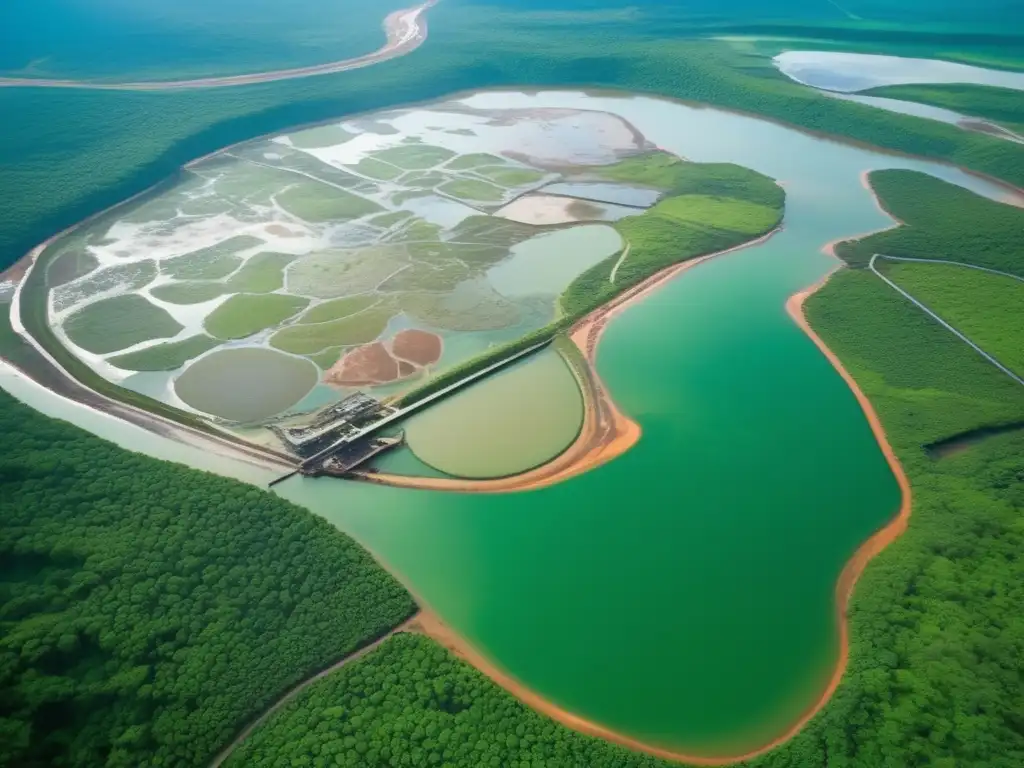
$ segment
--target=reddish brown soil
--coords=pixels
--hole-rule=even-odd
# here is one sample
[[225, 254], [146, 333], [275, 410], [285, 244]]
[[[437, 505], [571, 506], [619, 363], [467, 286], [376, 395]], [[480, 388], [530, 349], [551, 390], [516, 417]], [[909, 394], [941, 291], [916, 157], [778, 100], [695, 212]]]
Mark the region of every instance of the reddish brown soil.
[[443, 344], [442, 339], [434, 333], [418, 329], [405, 329], [397, 333], [392, 342], [391, 347], [394, 356], [419, 366], [431, 365], [439, 360], [442, 352]]
[[399, 377], [403, 378], [411, 375], [418, 370], [416, 366], [405, 360], [398, 360], [398, 367]]
[[344, 386], [354, 386], [388, 382], [399, 378], [399, 366], [383, 343], [378, 341], [358, 347], [344, 355], [326, 374], [325, 381]]

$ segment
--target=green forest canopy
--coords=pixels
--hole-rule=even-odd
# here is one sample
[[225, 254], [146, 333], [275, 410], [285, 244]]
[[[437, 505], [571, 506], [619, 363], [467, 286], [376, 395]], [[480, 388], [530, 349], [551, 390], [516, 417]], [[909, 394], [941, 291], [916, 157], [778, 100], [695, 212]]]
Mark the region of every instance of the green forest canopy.
[[68, 424], [44, 417], [0, 392], [0, 431], [6, 436], [0, 476], [0, 765], [81, 767], [203, 766], [242, 726], [297, 681], [386, 632], [414, 611], [413, 599], [352, 540], [296, 506], [244, 484], [128, 452]]
[[1021, 234], [1024, 230], [1024, 209], [989, 199], [961, 187], [917, 171], [890, 169], [870, 172], [869, 181], [884, 209], [904, 225], [836, 246], [836, 253], [851, 266], [865, 267], [874, 253], [893, 256], [925, 258], [955, 261], [1007, 272], [1024, 277], [1024, 250], [1021, 246]]

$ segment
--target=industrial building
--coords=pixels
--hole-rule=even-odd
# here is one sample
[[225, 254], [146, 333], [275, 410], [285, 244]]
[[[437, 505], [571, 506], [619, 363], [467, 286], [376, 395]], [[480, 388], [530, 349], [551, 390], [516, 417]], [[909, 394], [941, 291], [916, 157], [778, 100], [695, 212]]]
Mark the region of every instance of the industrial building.
[[349, 396], [317, 413], [310, 423], [298, 426], [287, 426], [273, 425], [268, 428], [282, 441], [289, 450], [302, 457], [313, 455], [334, 443], [368, 425], [393, 413], [395, 409], [385, 405], [375, 398], [362, 392], [358, 392]]

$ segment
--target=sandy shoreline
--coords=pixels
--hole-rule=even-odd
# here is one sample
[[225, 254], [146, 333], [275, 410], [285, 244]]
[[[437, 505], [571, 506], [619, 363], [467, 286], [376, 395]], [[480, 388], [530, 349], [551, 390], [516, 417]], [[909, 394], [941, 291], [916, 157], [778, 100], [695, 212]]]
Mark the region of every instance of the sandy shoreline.
[[840, 237], [828, 242], [819, 249], [822, 253], [837, 259], [841, 258], [835, 252], [835, 247], [840, 243], [854, 240], [858, 240], [871, 235], [887, 231], [906, 224], [886, 209], [871, 184], [869, 177], [872, 170], [863, 170], [859, 176], [861, 185], [870, 195], [877, 209], [884, 215], [895, 222], [888, 226], [858, 234]]
[[896, 515], [882, 528], [877, 531], [860, 546], [844, 567], [836, 584], [836, 613], [840, 636], [840, 653], [831, 679], [817, 701], [788, 732], [759, 753], [787, 740], [798, 732], [827, 702], [836, 690], [847, 667], [849, 656], [849, 636], [847, 609], [857, 581], [870, 561], [907, 530], [912, 507], [912, 493], [910, 483], [888, 439], [881, 421], [868, 398], [836, 355], [814, 331], [807, 320], [803, 310], [806, 299], [822, 288], [837, 270], [833, 270], [816, 284], [793, 295], [786, 303], [786, 310], [793, 320], [815, 344], [847, 384], [857, 400], [900, 489], [901, 503]]
[[407, 54], [419, 47], [427, 39], [426, 11], [439, 0], [428, 0], [421, 5], [392, 12], [384, 19], [383, 26], [386, 36], [386, 43], [376, 51], [353, 58], [316, 65], [249, 74], [166, 81], [146, 81], [111, 83], [95, 82], [66, 79], [24, 78], [0, 77], [0, 87], [72, 88], [98, 90], [153, 91], [190, 90], [224, 87], [270, 82], [336, 73], [368, 66]]
[[720, 251], [695, 258], [663, 269], [619, 295], [581, 319], [569, 331], [567, 335], [580, 352], [586, 365], [586, 371], [579, 371], [575, 365], [570, 364], [584, 397], [584, 420], [576, 440], [563, 452], [549, 462], [524, 473], [502, 478], [477, 480], [471, 479], [414, 477], [381, 473], [356, 473], [357, 479], [378, 484], [400, 487], [473, 493], [518, 492], [546, 487], [586, 472], [623, 454], [640, 440], [641, 426], [620, 411], [598, 376], [596, 366], [598, 343], [610, 320], [633, 304], [639, 302], [668, 282], [687, 270], [713, 258], [763, 243], [781, 229], [781, 225], [757, 239]]

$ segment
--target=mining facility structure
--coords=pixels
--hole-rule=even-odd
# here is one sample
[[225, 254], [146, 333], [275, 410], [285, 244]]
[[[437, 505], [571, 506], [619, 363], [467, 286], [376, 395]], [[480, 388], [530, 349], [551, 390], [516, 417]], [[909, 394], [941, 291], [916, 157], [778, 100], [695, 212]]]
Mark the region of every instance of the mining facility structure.
[[384, 426], [383, 422], [390, 422], [399, 411], [360, 391], [320, 411], [309, 423], [298, 426], [271, 425], [269, 428], [288, 449], [301, 460], [299, 472], [312, 476], [325, 475], [343, 476], [375, 456], [404, 442], [404, 433], [400, 431], [394, 436], [371, 436], [378, 426]]

